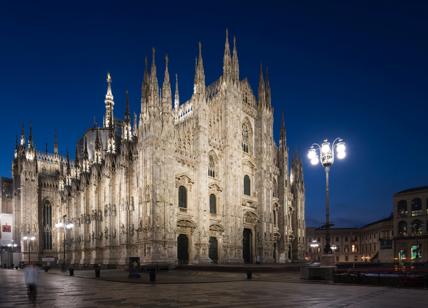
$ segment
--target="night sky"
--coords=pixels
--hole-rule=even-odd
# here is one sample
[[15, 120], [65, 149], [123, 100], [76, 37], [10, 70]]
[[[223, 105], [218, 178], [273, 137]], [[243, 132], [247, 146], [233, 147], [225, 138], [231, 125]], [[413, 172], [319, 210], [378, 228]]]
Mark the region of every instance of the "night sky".
[[74, 154], [74, 144], [95, 119], [102, 124], [107, 71], [112, 73], [115, 114], [121, 116], [125, 110], [124, 90], [129, 89], [132, 109], [138, 113], [145, 54], [150, 56], [152, 47], [156, 48], [159, 80], [163, 79], [163, 58], [167, 52], [170, 60], [170, 74], [178, 73], [182, 102], [190, 97], [193, 87], [194, 65], [198, 41], [202, 42], [207, 85], [217, 79], [221, 73], [225, 32], [226, 27], [237, 36], [241, 78], [248, 77], [256, 93], [259, 64], [268, 65], [275, 111], [275, 139], [278, 140], [281, 115], [284, 111], [290, 154], [301, 153], [304, 164], [307, 225], [318, 226], [324, 218], [324, 174], [321, 167], [312, 167], [306, 157], [306, 150], [312, 143], [341, 136], [348, 144], [348, 159], [334, 163], [331, 177], [332, 219], [336, 226], [355, 226], [388, 216], [392, 209], [392, 193], [411, 187], [427, 185], [428, 167], [428, 106], [428, 3], [422, 1], [258, 1], [253, 4], [249, 1], [202, 1], [190, 3], [184, 1], [116, 2], [103, 1], [82, 3], [59, 1], [48, 3], [44, 1], [1, 1], [0, 10], [0, 176], [11, 176], [11, 165], [16, 134], [20, 133], [20, 124], [24, 121], [27, 131], [29, 122], [33, 123], [34, 138], [38, 149], [44, 151], [46, 142], [52, 152], [54, 129], [58, 130], [60, 150], [64, 154], [67, 146]]

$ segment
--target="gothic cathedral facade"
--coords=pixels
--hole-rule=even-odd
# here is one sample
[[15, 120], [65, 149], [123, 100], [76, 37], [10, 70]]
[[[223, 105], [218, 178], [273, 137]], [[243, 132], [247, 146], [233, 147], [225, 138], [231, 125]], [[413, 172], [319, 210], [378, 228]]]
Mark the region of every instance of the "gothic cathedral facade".
[[[226, 33], [222, 76], [206, 87], [203, 61], [200, 44], [196, 64], [193, 95], [187, 102], [180, 102], [177, 78], [174, 96], [172, 92], [167, 57], [162, 87], [158, 83], [154, 52], [150, 69], [146, 66], [141, 92], [141, 113], [131, 119], [128, 97], [126, 111], [122, 120], [114, 116], [114, 97], [112, 93], [111, 78], [108, 74], [103, 125], [89, 128], [77, 143], [74, 161], [59, 154], [57, 139], [52, 153], [35, 150], [31, 128], [27, 139], [23, 129], [17, 142], [13, 164], [15, 239], [21, 243], [23, 260], [27, 261], [31, 249], [31, 260], [52, 256], [72, 264], [97, 264], [126, 265], [129, 257], [140, 257], [142, 263], [162, 262], [170, 264], [231, 263], [285, 263], [303, 259], [305, 248], [305, 201], [302, 162], [297, 156], [292, 160], [290, 169], [285, 127], [282, 120], [279, 144], [275, 143], [273, 136], [273, 110], [268, 76], [260, 70], [257, 99], [247, 79], [240, 79], [238, 57], [234, 39], [232, 53]], [[24, 238], [35, 238], [30, 244]]]

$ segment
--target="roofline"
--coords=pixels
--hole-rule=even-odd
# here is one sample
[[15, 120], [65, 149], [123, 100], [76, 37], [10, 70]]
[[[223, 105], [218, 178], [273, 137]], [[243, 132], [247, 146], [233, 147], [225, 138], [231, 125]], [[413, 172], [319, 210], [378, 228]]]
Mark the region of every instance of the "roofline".
[[426, 190], [427, 192], [428, 190], [428, 186], [419, 186], [421, 187], [416, 187], [403, 190], [394, 194], [394, 197], [402, 194], [413, 193]]

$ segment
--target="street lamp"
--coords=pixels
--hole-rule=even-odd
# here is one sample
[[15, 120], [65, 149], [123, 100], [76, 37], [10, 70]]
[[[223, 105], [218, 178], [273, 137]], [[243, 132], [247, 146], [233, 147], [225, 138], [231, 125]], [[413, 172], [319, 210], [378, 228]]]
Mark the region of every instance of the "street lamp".
[[65, 270], [65, 266], [66, 258], [65, 260], [66, 248], [66, 232], [67, 228], [69, 230], [73, 228], [75, 224], [71, 223], [66, 223], [65, 221], [66, 215], [63, 216], [63, 221], [61, 222], [56, 223], [55, 226], [58, 229], [63, 229], [64, 234], [63, 241], [63, 270]]
[[31, 264], [31, 248], [32, 244], [31, 243], [36, 240], [35, 236], [27, 235], [23, 237], [23, 240], [27, 243], [28, 247], [29, 259], [29, 264]]
[[325, 225], [326, 233], [326, 243], [324, 249], [324, 254], [332, 254], [333, 252], [330, 245], [330, 227], [332, 226], [330, 223], [330, 206], [329, 183], [329, 173], [330, 169], [333, 164], [336, 156], [340, 160], [346, 158], [346, 146], [344, 141], [340, 138], [336, 138], [331, 145], [326, 138], [321, 145], [314, 143], [310, 148], [307, 155], [310, 162], [314, 166], [321, 162], [321, 165], [324, 167], [326, 179], [326, 221]]

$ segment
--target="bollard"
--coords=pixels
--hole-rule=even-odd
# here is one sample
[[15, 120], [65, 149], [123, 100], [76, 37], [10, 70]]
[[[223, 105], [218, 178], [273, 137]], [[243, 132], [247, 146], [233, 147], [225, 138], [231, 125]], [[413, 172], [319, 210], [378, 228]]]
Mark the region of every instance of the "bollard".
[[70, 276], [74, 276], [74, 269], [73, 268], [69, 268], [69, 274]]
[[247, 271], [246, 275], [247, 273], [247, 279], [250, 280], [252, 279], [252, 272], [251, 271]]
[[155, 269], [150, 269], [149, 272], [149, 276], [150, 282], [155, 282], [156, 280], [156, 273]]

